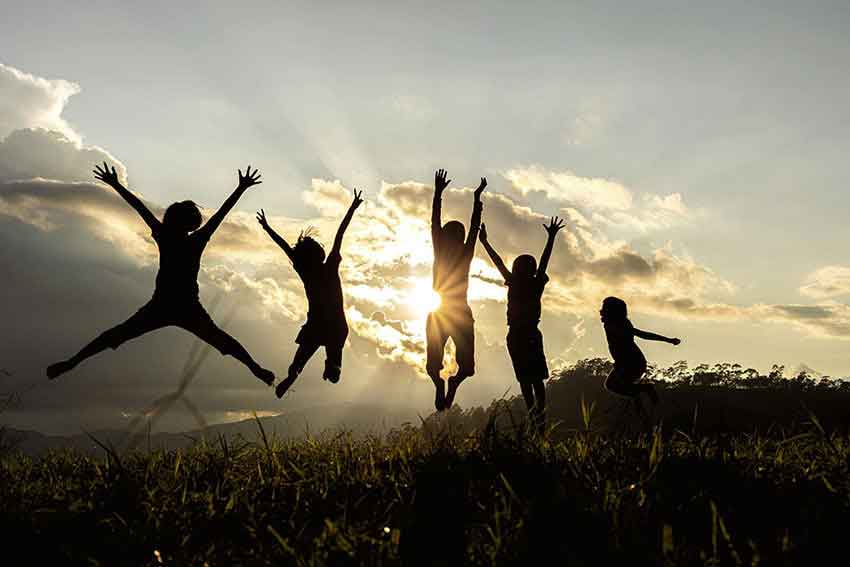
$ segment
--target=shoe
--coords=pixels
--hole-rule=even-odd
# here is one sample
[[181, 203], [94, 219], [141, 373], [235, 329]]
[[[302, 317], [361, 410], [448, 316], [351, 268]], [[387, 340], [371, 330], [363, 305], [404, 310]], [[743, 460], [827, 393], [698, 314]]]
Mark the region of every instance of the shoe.
[[292, 385], [295, 381], [295, 377], [288, 377], [277, 385], [275, 389], [275, 393], [278, 398], [282, 398], [283, 396]]
[[62, 374], [72, 369], [73, 365], [67, 361], [62, 361], [51, 365], [47, 367], [46, 372], [47, 378], [51, 380], [56, 378]]
[[274, 385], [275, 377], [274, 373], [264, 368], [260, 368], [254, 371], [255, 376], [265, 383], [266, 385], [270, 386]]
[[334, 384], [338, 383], [340, 379], [341, 369], [340, 367], [334, 365], [330, 365], [326, 363], [325, 368], [323, 375], [323, 379], [330, 382]]

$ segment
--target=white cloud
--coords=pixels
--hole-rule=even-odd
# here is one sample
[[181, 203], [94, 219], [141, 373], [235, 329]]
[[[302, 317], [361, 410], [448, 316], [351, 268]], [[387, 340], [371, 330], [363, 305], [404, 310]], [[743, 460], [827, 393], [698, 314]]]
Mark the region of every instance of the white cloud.
[[0, 63], [0, 140], [17, 129], [41, 128], [60, 132], [72, 141], [79, 142], [79, 136], [62, 117], [62, 112], [70, 97], [80, 92], [80, 87], [75, 83], [64, 80], [51, 80], [38, 77], [21, 71], [13, 67]]
[[539, 166], [512, 168], [503, 174], [514, 190], [525, 196], [535, 193], [540, 193], [550, 200], [560, 203], [567, 215], [584, 224], [590, 219], [595, 223], [622, 230], [642, 232], [668, 228], [689, 221], [694, 215], [686, 206], [680, 192], [666, 195], [642, 194], [637, 199], [630, 189], [617, 181], [601, 178], [582, 177], [571, 171], [552, 171]]
[[515, 168], [505, 172], [504, 177], [511, 182], [512, 186], [524, 196], [534, 192], [541, 192], [551, 199], [593, 209], [610, 210], [627, 210], [631, 208], [633, 200], [632, 193], [620, 183], [606, 179], [581, 177], [570, 171], [550, 171], [538, 166], [524, 168]]
[[824, 299], [846, 294], [850, 293], [850, 267], [832, 265], [820, 268], [806, 277], [803, 284], [799, 290], [802, 295], [817, 299]]

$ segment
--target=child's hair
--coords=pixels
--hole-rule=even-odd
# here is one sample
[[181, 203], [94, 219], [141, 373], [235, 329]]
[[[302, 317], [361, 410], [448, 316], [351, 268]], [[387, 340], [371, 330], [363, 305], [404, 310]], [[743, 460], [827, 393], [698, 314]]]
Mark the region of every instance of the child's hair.
[[463, 245], [465, 238], [465, 226], [459, 221], [453, 220], [444, 224], [442, 228], [442, 239], [444, 243], [448, 243], [450, 246], [454, 244], [459, 245]]
[[201, 226], [203, 219], [201, 213], [197, 204], [190, 200], [172, 203], [166, 210], [163, 219], [163, 224], [170, 228], [186, 232], [191, 232], [197, 229]]
[[522, 277], [533, 277], [537, 269], [537, 263], [534, 256], [527, 254], [523, 254], [517, 257], [516, 257], [513, 263], [511, 272], [513, 276]]
[[314, 264], [321, 264], [325, 258], [325, 251], [323, 247], [314, 237], [318, 232], [312, 227], [308, 227], [307, 229], [301, 232], [293, 249], [294, 262], [307, 265]]
[[627, 319], [627, 304], [621, 299], [616, 297], [611, 296], [604, 298], [602, 305], [602, 313], [605, 318], [612, 321], [623, 320]]

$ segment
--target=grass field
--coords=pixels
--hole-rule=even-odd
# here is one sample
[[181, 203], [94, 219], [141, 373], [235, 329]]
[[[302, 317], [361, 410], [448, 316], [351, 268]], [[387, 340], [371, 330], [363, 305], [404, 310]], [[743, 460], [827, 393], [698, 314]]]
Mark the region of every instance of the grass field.
[[279, 441], [262, 436], [258, 442], [204, 442], [188, 451], [114, 454], [105, 447], [103, 459], [55, 453], [36, 461], [11, 452], [3, 458], [0, 473], [1, 530], [7, 543], [3, 550], [8, 565], [131, 565], [520, 564], [543, 554], [555, 565], [627, 564], [632, 565], [805, 565], [843, 550], [850, 509], [850, 437], [823, 430], [817, 421], [798, 424], [793, 435], [776, 428], [764, 434], [714, 434], [707, 436], [657, 428], [635, 434], [594, 431], [592, 415], [586, 415], [587, 427], [561, 433], [557, 442], [530, 436], [522, 426], [505, 431], [492, 426], [455, 436], [449, 424], [430, 421], [427, 427], [405, 427], [384, 439], [354, 439], [342, 433], [299, 441]]

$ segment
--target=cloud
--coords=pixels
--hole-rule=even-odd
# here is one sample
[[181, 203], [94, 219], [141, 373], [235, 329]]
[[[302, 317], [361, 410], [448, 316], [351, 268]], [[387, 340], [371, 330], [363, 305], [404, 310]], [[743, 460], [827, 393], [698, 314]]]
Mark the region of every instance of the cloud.
[[95, 146], [83, 146], [81, 142], [70, 139], [62, 132], [39, 129], [20, 129], [12, 132], [4, 139], [0, 139], [0, 180], [23, 180], [37, 178], [60, 180], [70, 182], [93, 182], [92, 172], [94, 165], [105, 161], [115, 167], [123, 183], [127, 184], [127, 172], [125, 166], [107, 151]]
[[816, 299], [825, 299], [850, 293], [850, 268], [842, 266], [837, 266], [833, 265], [820, 268], [806, 277], [802, 285], [799, 290], [802, 295]]
[[79, 136], [62, 117], [62, 112], [70, 97], [80, 92], [80, 87], [75, 83], [64, 80], [50, 80], [34, 76], [7, 65], [0, 63], [0, 140], [16, 130], [38, 128], [56, 131], [73, 141], [79, 141]]
[[687, 208], [680, 192], [662, 196], [653, 194], [641, 194], [637, 199], [632, 191], [619, 182], [603, 178], [590, 178], [580, 176], [571, 171], [554, 171], [535, 165], [527, 167], [519, 167], [508, 170], [502, 174], [510, 183], [512, 188], [524, 197], [537, 193], [544, 195], [549, 200], [560, 203], [564, 208], [570, 211], [569, 215], [581, 218], [586, 224], [590, 222], [615, 228], [643, 232], [667, 228], [688, 222], [695, 214]]
[[515, 168], [505, 172], [504, 176], [518, 192], [525, 196], [533, 192], [542, 192], [550, 199], [569, 203], [593, 209], [612, 210], [627, 210], [632, 207], [633, 199], [632, 193], [620, 183], [602, 178], [588, 178], [579, 176], [569, 170], [560, 172], [545, 170], [537, 165], [525, 168]]
[[[48, 356], [67, 355], [84, 340], [125, 317], [149, 298], [156, 269], [157, 251], [144, 223], [111, 189], [91, 179], [92, 164], [105, 160], [116, 165], [124, 179], [132, 179], [120, 161], [103, 148], [87, 145], [59, 118], [55, 125], [25, 117], [46, 114], [57, 98], [44, 97], [41, 113], [33, 101], [0, 143], [0, 232], [6, 280], [13, 288], [0, 302], [9, 320], [25, 321], [3, 358], [40, 374]], [[585, 323], [606, 295], [622, 295], [633, 311], [689, 321], [746, 321], [786, 325], [809, 336], [850, 338], [850, 307], [836, 303], [733, 305], [736, 286], [671, 243], [645, 251], [611, 235], [617, 227], [644, 231], [685, 221], [693, 216], [680, 194], [636, 194], [618, 182], [535, 167], [507, 171], [511, 194], [484, 193], [484, 217], [492, 242], [509, 265], [518, 254], [540, 254], [547, 237], [541, 225], [549, 218], [524, 198], [536, 192], [557, 203], [569, 226], [558, 236], [549, 269], [551, 281], [544, 297], [544, 325], [551, 325], [547, 340], [550, 357], [567, 357], [588, 334]], [[424, 376], [424, 306], [430, 292], [432, 252], [429, 224], [433, 187], [416, 180], [383, 183], [358, 211], [344, 239], [341, 272], [351, 334], [345, 372], [386, 383]], [[223, 297], [224, 304], [240, 307], [232, 331], [257, 357], [281, 372], [291, 361], [294, 337], [307, 309], [303, 287], [284, 253], [261, 231], [251, 212], [232, 211], [212, 240], [200, 276], [202, 298]], [[492, 373], [513, 383], [504, 349], [506, 289], [491, 262], [480, 252], [472, 262], [470, 292], [479, 335], [481, 374]], [[160, 371], [144, 389], [171, 387], [170, 373], [181, 366], [190, 337], [165, 331], [88, 365], [109, 376]], [[315, 215], [296, 219], [268, 213], [271, 224], [290, 242], [307, 226], [313, 226], [327, 249], [351, 200], [351, 189], [336, 179], [315, 179], [300, 193]], [[204, 402], [234, 412], [274, 409], [251, 380], [231, 387], [231, 375], [245, 370], [219, 356], [210, 362], [210, 379], [221, 389]], [[801, 294], [821, 300], [850, 291], [850, 269], [832, 266], [814, 272], [801, 287]], [[444, 195], [443, 222], [456, 218], [469, 225], [473, 188], [452, 186]], [[121, 382], [102, 395], [101, 407], [133, 410], [135, 385]], [[66, 397], [82, 408], [93, 401], [65, 386], [43, 402], [42, 410]], [[17, 81], [47, 91], [60, 85], [1, 69]], [[315, 400], [324, 383], [299, 381], [301, 400]], [[505, 385], [497, 381], [473, 382], [481, 396], [491, 396]], [[159, 217], [168, 203], [146, 202]], [[357, 380], [343, 383], [346, 392], [356, 392]], [[25, 339], [39, 336], [46, 345]]]

